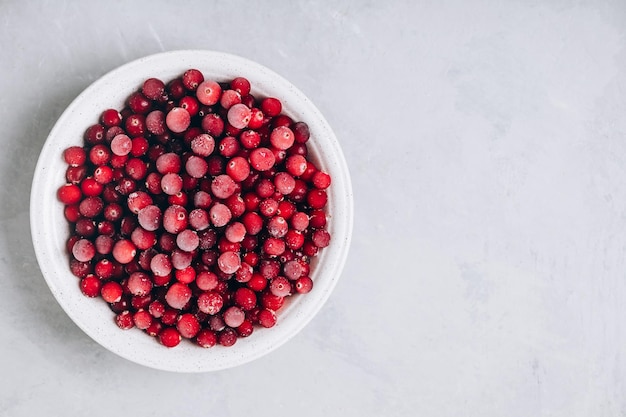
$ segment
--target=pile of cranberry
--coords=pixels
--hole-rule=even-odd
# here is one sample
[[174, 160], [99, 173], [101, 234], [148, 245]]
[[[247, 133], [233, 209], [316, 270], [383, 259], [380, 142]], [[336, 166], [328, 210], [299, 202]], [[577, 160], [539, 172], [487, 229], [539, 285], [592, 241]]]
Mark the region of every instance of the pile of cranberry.
[[67, 245], [72, 273], [80, 279], [79, 289], [88, 297], [101, 297], [110, 307], [121, 330], [137, 327], [172, 348], [186, 338], [203, 347], [232, 346], [239, 337], [248, 337], [256, 326], [272, 327], [287, 296], [308, 293], [314, 286], [310, 276], [310, 260], [330, 243], [325, 209], [331, 178], [308, 158], [307, 142], [310, 134], [308, 126], [283, 114], [280, 100], [273, 97], [255, 98], [250, 92], [250, 82], [241, 76], [222, 83], [206, 79], [198, 69], [190, 69], [166, 84], [157, 78], [149, 78], [129, 97], [123, 110], [106, 109], [98, 122], [86, 129], [83, 146], [72, 146], [64, 150], [67, 183], [57, 191], [71, 230]]

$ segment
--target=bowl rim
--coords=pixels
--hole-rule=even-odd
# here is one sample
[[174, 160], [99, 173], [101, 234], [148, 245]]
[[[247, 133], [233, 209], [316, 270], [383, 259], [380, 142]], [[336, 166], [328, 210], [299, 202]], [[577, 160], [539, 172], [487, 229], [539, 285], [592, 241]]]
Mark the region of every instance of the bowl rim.
[[[195, 49], [181, 49], [149, 55], [128, 62], [106, 73], [83, 90], [62, 113], [50, 131], [42, 148], [35, 168], [30, 195], [30, 214], [31, 236], [40, 270], [54, 297], [75, 324], [96, 342], [110, 351], [133, 362], [156, 369], [178, 372], [209, 372], [242, 365], [274, 351], [292, 338], [308, 324], [327, 301], [344, 269], [352, 238], [354, 210], [352, 186], [348, 166], [335, 133], [319, 110], [304, 93], [276, 72], [254, 61], [230, 53]], [[241, 354], [238, 345], [228, 348], [217, 346], [206, 352], [210, 357], [214, 348], [219, 352], [204, 363], [197, 361], [198, 355], [189, 360], [179, 354], [172, 356], [171, 360], [161, 358], [147, 358], [135, 352], [145, 347], [150, 353], [155, 350], [145, 343], [138, 343], [138, 337], [129, 337], [122, 343], [107, 336], [108, 329], [114, 323], [89, 323], [67, 298], [74, 298], [74, 294], [67, 295], [69, 283], [60, 283], [59, 275], [75, 280], [69, 269], [66, 256], [59, 257], [60, 246], [65, 247], [64, 243], [50, 238], [51, 232], [61, 233], [54, 228], [60, 215], [67, 228], [60, 204], [56, 199], [56, 187], [52, 197], [42, 192], [54, 182], [54, 172], [49, 173], [49, 166], [59, 165], [59, 152], [74, 141], [59, 142], [58, 137], [72, 125], [72, 121], [83, 114], [81, 107], [118, 78], [148, 66], [175, 61], [180, 64], [147, 73], [139, 71], [134, 77], [143, 80], [151, 76], [162, 77], [161, 73], [170, 72], [182, 74], [181, 68], [194, 62], [219, 62], [226, 67], [205, 72], [206, 66], [196, 65], [205, 74], [232, 72], [227, 77], [232, 78], [234, 69], [247, 69], [239, 74], [249, 78], [254, 89], [260, 79], [263, 88], [275, 87], [280, 90], [280, 98], [284, 101], [284, 93], [288, 96], [285, 114], [306, 112], [308, 126], [320, 134], [308, 143], [314, 147], [316, 155], [325, 154], [321, 161], [332, 162], [333, 185], [329, 191], [329, 204], [333, 201], [341, 203], [340, 212], [329, 213], [333, 218], [329, 223], [329, 230], [333, 236], [331, 247], [324, 249], [318, 260], [321, 270], [316, 271], [315, 282], [321, 276], [327, 279], [319, 294], [309, 293], [304, 301], [295, 302], [293, 310], [300, 316], [291, 319], [284, 310], [279, 311], [279, 324], [267, 332], [264, 339], [254, 334], [249, 338], [239, 339], [245, 346]], [[165, 349], [149, 337], [137, 331], [141, 337], [169, 354], [177, 349]], [[81, 306], [94, 302], [80, 293], [76, 282], [75, 289], [84, 300]], [[123, 98], [127, 97], [133, 89], [124, 87]], [[96, 122], [87, 118], [82, 123], [85, 127]], [[82, 134], [75, 139], [77, 144], [82, 143]], [[285, 328], [279, 333], [279, 325], [286, 323]], [[110, 313], [109, 308], [102, 301], [101, 306]], [[103, 103], [100, 112], [108, 107]], [[195, 350], [206, 351], [193, 345]], [[332, 265], [323, 264], [332, 260]], [[121, 336], [125, 333], [116, 329]], [[340, 239], [334, 239], [337, 232]], [[61, 263], [65, 259], [64, 270]]]

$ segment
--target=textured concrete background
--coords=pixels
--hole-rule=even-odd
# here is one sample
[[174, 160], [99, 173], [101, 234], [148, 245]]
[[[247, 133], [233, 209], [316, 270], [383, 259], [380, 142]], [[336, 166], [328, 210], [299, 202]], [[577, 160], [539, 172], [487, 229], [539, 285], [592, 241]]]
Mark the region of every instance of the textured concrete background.
[[[626, 116], [626, 4], [620, 1], [458, 1], [192, 2], [0, 1], [0, 336], [0, 416], [70, 415], [170, 415], [271, 416], [281, 415], [544, 416], [626, 416], [626, 303]], [[71, 322], [50, 294], [34, 257], [28, 221], [30, 183], [39, 151], [56, 119], [79, 92], [106, 72], [130, 60], [159, 51], [189, 48], [213, 49], [242, 55], [276, 70], [310, 96], [336, 130], [352, 172], [356, 213], [353, 246], [342, 279], [324, 309], [298, 336], [272, 354], [242, 367], [210, 374], [182, 375], [148, 369], [113, 355], [90, 339]]]

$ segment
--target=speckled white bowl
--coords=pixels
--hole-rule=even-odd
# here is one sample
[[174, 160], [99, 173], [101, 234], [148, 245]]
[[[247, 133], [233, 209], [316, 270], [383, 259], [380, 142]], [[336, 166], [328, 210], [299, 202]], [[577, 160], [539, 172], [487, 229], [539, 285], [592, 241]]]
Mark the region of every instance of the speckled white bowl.
[[[58, 120], [48, 137], [40, 155], [32, 183], [30, 212], [33, 243], [41, 270], [55, 298], [70, 317], [80, 328], [102, 346], [127, 359], [146, 366], [163, 370], [182, 372], [203, 372], [223, 369], [243, 364], [268, 353], [285, 343], [305, 326], [321, 308], [330, 295], [340, 276], [349, 250], [353, 221], [353, 197], [349, 173], [341, 148], [333, 131], [321, 113], [305, 95], [285, 79], [262, 65], [240, 57], [212, 51], [182, 50], [151, 55], [126, 64], [108, 73], [91, 85], [75, 99]], [[282, 100], [285, 113], [295, 119], [307, 122], [311, 132], [309, 147], [312, 157], [321, 167], [332, 175], [333, 183], [329, 191], [329, 230], [333, 237], [331, 245], [323, 250], [312, 266], [313, 291], [306, 295], [294, 295], [279, 312], [277, 325], [270, 329], [256, 329], [250, 337], [238, 340], [234, 346], [227, 348], [219, 346], [209, 349], [204, 349], [185, 341], [175, 348], [168, 349], [159, 344], [155, 339], [136, 329], [122, 331], [114, 324], [113, 314], [103, 300], [86, 298], [80, 291], [77, 278], [70, 273], [65, 246], [69, 234], [61, 203], [57, 201], [56, 190], [63, 184], [66, 167], [61, 154], [67, 146], [81, 144], [84, 130], [97, 121], [102, 111], [107, 108], [121, 108], [128, 95], [140, 87], [146, 78], [155, 77], [168, 81], [180, 75], [188, 68], [198, 68], [209, 78], [221, 81], [240, 76], [248, 78], [252, 85], [252, 93], [258, 96], [275, 96]]]

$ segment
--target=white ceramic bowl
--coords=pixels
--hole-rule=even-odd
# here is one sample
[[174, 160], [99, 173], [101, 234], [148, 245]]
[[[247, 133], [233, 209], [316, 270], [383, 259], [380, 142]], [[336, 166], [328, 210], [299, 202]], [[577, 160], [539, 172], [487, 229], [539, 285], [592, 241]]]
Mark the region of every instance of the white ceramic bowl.
[[[40, 268], [55, 298], [70, 317], [81, 329], [102, 346], [127, 359], [146, 366], [163, 370], [183, 372], [203, 372], [223, 369], [243, 364], [268, 353], [285, 343], [305, 326], [321, 308], [330, 295], [340, 276], [349, 250], [353, 220], [353, 197], [348, 169], [339, 144], [331, 128], [320, 112], [304, 94], [283, 78], [260, 64], [240, 57], [218, 52], [191, 50], [181, 50], [151, 55], [126, 64], [106, 74], [81, 93], [64, 112], [51, 131], [43, 147], [36, 168], [32, 185], [30, 213], [33, 243]], [[114, 324], [114, 315], [103, 300], [87, 298], [79, 290], [77, 278], [70, 272], [65, 243], [69, 235], [68, 226], [63, 214], [63, 207], [56, 197], [56, 190], [63, 184], [66, 166], [62, 158], [62, 151], [68, 146], [81, 144], [84, 132], [89, 125], [96, 123], [102, 111], [108, 108], [121, 108], [128, 95], [139, 88], [147, 77], [156, 77], [168, 82], [190, 68], [200, 69], [206, 77], [221, 81], [240, 76], [250, 79], [254, 96], [274, 96], [282, 99], [284, 112], [296, 120], [305, 121], [310, 126], [311, 138], [308, 144], [313, 160], [332, 175], [333, 184], [329, 190], [329, 231], [332, 235], [331, 245], [320, 252], [312, 266], [313, 291], [305, 295], [294, 295], [279, 312], [277, 325], [270, 329], [256, 328], [251, 337], [239, 339], [233, 347], [216, 346], [205, 350], [187, 341], [170, 350], [138, 329], [123, 331]]]

